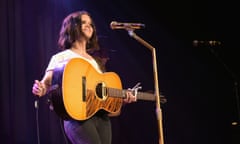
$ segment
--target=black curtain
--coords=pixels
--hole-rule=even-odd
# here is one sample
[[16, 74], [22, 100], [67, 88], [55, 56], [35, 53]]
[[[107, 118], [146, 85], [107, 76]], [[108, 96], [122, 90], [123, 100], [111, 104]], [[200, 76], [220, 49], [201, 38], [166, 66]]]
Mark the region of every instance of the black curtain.
[[[56, 50], [56, 40], [60, 24], [58, 19], [62, 19], [60, 8], [54, 5], [55, 1], [27, 1], [3, 0], [1, 3], [1, 27], [0, 25], [1, 33], [1, 67], [5, 69], [1, 73], [1, 110], [2, 114], [1, 119], [2, 127], [1, 142], [4, 138], [7, 143], [37, 143], [37, 122], [39, 122], [41, 143], [64, 143], [62, 139], [62, 134], [59, 128], [59, 123], [54, 114], [48, 108], [47, 99], [45, 98], [39, 102], [39, 113], [35, 107], [35, 98], [31, 93], [32, 84], [34, 79], [40, 79], [44, 72], [44, 70], [51, 54]], [[37, 114], [39, 114], [39, 119], [36, 119]]]

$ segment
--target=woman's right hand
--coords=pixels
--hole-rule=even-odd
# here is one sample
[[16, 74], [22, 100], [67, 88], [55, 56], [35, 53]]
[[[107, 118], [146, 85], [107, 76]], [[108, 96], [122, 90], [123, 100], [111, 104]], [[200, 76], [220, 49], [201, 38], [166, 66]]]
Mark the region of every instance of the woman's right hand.
[[46, 91], [46, 87], [45, 84], [39, 81], [40, 80], [35, 80], [32, 88], [32, 93], [35, 95], [40, 96], [38, 97], [45, 95], [47, 90]]

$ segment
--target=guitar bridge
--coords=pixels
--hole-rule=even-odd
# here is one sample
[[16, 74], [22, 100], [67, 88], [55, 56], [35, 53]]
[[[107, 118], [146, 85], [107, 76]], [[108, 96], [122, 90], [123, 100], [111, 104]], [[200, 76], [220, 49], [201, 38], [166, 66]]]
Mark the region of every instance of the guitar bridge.
[[84, 76], [82, 76], [82, 101], [86, 102], [84, 101], [86, 101], [86, 92], [87, 94], [86, 89], [86, 77]]

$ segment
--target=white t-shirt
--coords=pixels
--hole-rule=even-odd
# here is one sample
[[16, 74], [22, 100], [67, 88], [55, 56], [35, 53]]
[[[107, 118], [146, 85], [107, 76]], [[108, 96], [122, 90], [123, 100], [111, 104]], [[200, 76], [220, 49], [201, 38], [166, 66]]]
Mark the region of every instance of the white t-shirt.
[[55, 68], [59, 66], [59, 64], [61, 64], [65, 63], [71, 59], [74, 58], [81, 58], [89, 62], [98, 72], [102, 73], [100, 69], [98, 64], [97, 63], [94, 59], [92, 60], [87, 59], [83, 57], [69, 49], [67, 49], [63, 51], [56, 54], [52, 56], [47, 68], [46, 67], [46, 71], [54, 70]]

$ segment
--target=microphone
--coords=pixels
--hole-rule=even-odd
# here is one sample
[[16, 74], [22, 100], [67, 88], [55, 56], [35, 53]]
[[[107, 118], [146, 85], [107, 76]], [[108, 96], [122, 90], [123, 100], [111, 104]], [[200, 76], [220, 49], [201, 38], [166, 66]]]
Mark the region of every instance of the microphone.
[[145, 24], [139, 23], [123, 23], [114, 21], [113, 20], [110, 24], [111, 29], [128, 29], [126, 30], [131, 29], [141, 29], [145, 27]]
[[221, 45], [221, 42], [219, 41], [213, 40], [205, 41], [197, 40], [193, 40], [193, 46], [217, 46]]

